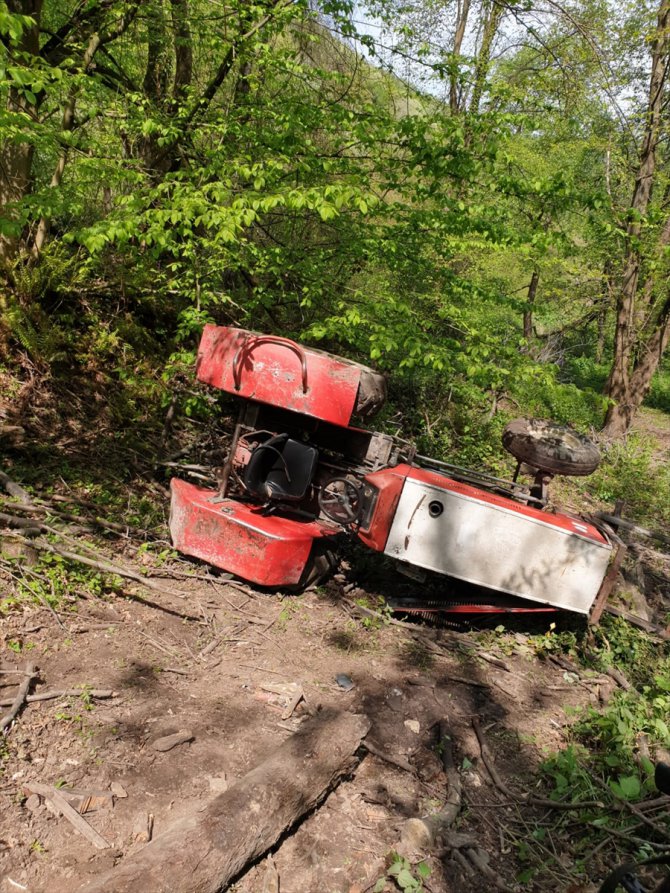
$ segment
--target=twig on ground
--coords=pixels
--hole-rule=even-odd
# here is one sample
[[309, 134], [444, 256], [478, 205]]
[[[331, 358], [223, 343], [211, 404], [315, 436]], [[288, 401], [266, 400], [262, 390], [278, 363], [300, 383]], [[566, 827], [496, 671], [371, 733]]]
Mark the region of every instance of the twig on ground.
[[654, 842], [631, 834], [629, 830], [621, 831], [612, 827], [606, 827], [605, 829], [600, 825], [594, 821], [590, 821], [586, 823], [599, 831], [604, 831], [608, 834], [623, 840], [629, 843], [633, 842], [645, 847], [648, 846], [654, 849], [665, 852], [670, 851], [670, 845], [660, 844]]
[[518, 804], [527, 804], [549, 809], [564, 810], [580, 810], [588, 808], [604, 808], [605, 804], [601, 801], [588, 801], [574, 802], [556, 801], [535, 796], [528, 793], [517, 795], [506, 786], [501, 779], [494, 764], [493, 759], [483, 734], [478, 717], [472, 717], [472, 724], [479, 743], [482, 760], [495, 786], [504, 796]]
[[74, 513], [63, 511], [54, 507], [50, 502], [40, 499], [31, 504], [21, 503], [16, 503], [0, 497], [0, 503], [16, 511], [28, 514], [37, 514], [41, 516], [50, 516], [67, 521], [87, 525], [90, 531], [96, 526], [127, 538], [131, 530], [144, 539], [147, 539], [148, 531], [130, 527], [126, 525], [110, 521], [97, 515], [94, 517], [78, 515]]
[[42, 525], [33, 520], [19, 517], [2, 512], [0, 512], [0, 525], [24, 530], [25, 536], [38, 536], [42, 531]]
[[83, 564], [99, 571], [129, 579], [155, 591], [182, 599], [186, 598], [187, 594], [163, 587], [150, 579], [130, 569], [108, 561], [95, 560], [81, 554], [75, 553], [43, 540], [29, 540], [17, 534], [13, 534], [14, 538], [27, 543], [36, 549], [59, 555], [70, 560]]
[[[60, 627], [66, 632], [68, 632], [67, 628], [53, 607], [42, 593], [34, 589], [26, 580], [21, 578], [14, 574], [4, 561], [0, 561], [0, 565], [7, 574], [18, 583], [18, 585], [27, 588], [38, 600], [52, 615]], [[19, 569], [25, 574], [27, 570], [19, 565]], [[32, 576], [37, 577], [41, 583], [42, 579], [32, 572], [30, 572]]]
[[670, 840], [670, 832], [664, 827], [651, 819], [637, 805], [632, 803], [624, 798], [619, 796], [601, 779], [596, 776], [595, 779], [600, 786], [615, 798], [618, 802], [641, 822], [651, 828], [665, 840]]
[[370, 753], [391, 765], [401, 769], [415, 776], [415, 770], [408, 761], [401, 758], [392, 756], [387, 754], [366, 739], [363, 743], [363, 747]]
[[622, 688], [626, 691], [638, 696], [639, 694], [626, 677], [617, 667], [609, 666], [604, 670], [605, 674], [611, 678]]
[[467, 858], [501, 893], [515, 893], [494, 870], [488, 865], [488, 854], [481, 847], [467, 847], [464, 851]]
[[168, 646], [163, 644], [141, 630], [137, 630], [139, 635], [155, 647], [164, 653], [168, 654], [169, 656], [179, 658], [179, 654]]
[[479, 743], [482, 761], [490, 776], [496, 788], [507, 797], [511, 799], [518, 799], [501, 780], [494, 763], [493, 758], [485, 741], [479, 720], [476, 716], [472, 718], [472, 725]]
[[[84, 696], [88, 698], [103, 699], [118, 697], [118, 692], [112, 690], [102, 689], [92, 689], [82, 688], [80, 689], [67, 689], [50, 691], [26, 696], [24, 700], [29, 703], [51, 700], [63, 697], [79, 697]], [[10, 699], [0, 700], [0, 707], [4, 707], [13, 704], [13, 700]]]
[[24, 673], [24, 678], [20, 684], [14, 699], [10, 702], [11, 710], [0, 719], [0, 731], [5, 729], [11, 724], [18, 714], [27, 698], [30, 685], [37, 675], [36, 667], [30, 662], [26, 667]]

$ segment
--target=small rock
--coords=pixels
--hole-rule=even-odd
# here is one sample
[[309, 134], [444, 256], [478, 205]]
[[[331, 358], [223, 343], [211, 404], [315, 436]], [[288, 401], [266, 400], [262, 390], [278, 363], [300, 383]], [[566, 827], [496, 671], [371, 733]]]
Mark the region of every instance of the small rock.
[[338, 686], [345, 691], [349, 691], [354, 688], [354, 683], [352, 679], [347, 674], [341, 673], [336, 675], [335, 680]]
[[132, 831], [132, 837], [134, 842], [141, 843], [148, 843], [152, 837], [154, 821], [154, 816], [150, 813], [141, 813], [135, 820]]
[[227, 791], [229, 786], [226, 776], [222, 775], [223, 776], [215, 776], [209, 778], [209, 785], [212, 792], [218, 794]]
[[110, 790], [114, 796], [120, 799], [127, 798], [128, 794], [124, 787], [118, 782], [112, 782], [110, 786]]
[[32, 812], [36, 811], [40, 806], [41, 801], [39, 795], [35, 794], [31, 794], [26, 800], [24, 804], [25, 808]]
[[155, 740], [151, 745], [153, 749], [159, 752], [166, 752], [181, 744], [189, 742], [194, 739], [193, 733], [189, 730], [185, 729], [173, 734]]
[[415, 720], [405, 720], [404, 725], [415, 734], [419, 734], [420, 730], [420, 725], [419, 721]]
[[404, 823], [401, 834], [401, 845], [406, 852], [413, 853], [418, 853], [427, 851], [433, 842], [433, 836], [428, 826], [423, 820], [416, 818], [411, 818]]
[[273, 859], [271, 855], [269, 855], [266, 861], [266, 869], [265, 876], [263, 880], [263, 884], [262, 893], [279, 893], [279, 875]]

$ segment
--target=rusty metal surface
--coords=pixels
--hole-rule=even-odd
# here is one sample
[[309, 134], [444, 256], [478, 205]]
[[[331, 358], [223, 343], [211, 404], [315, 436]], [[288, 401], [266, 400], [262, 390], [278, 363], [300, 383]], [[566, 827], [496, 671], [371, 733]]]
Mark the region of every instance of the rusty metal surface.
[[286, 409], [339, 425], [348, 426], [355, 408], [362, 369], [356, 364], [296, 345], [284, 339], [267, 339], [240, 329], [207, 325], [203, 330], [196, 367], [197, 377], [205, 383], [235, 395]]
[[264, 586], [286, 586], [298, 584], [309, 559], [313, 543], [317, 539], [336, 534], [339, 530], [328, 525], [274, 515], [263, 515], [256, 506], [229, 499], [213, 502], [217, 495], [216, 491], [201, 488], [174, 478], [171, 483], [172, 496], [170, 518], [170, 532], [174, 546], [180, 551], [198, 558], [256, 584]]
[[608, 599], [614, 588], [619, 572], [623, 560], [627, 551], [627, 547], [625, 543], [617, 537], [611, 537], [615, 540], [616, 546], [616, 550], [613, 555], [608, 571], [604, 578], [591, 610], [589, 620], [590, 624], [595, 625], [599, 623]]

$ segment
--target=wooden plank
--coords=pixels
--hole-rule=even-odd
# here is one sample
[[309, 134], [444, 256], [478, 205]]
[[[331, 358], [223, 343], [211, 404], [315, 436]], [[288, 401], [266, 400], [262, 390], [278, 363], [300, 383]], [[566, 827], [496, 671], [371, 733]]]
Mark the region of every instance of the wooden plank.
[[59, 790], [51, 786], [29, 781], [23, 786], [30, 791], [50, 800], [61, 816], [67, 819], [76, 830], [98, 849], [105, 849], [111, 846], [68, 802]]

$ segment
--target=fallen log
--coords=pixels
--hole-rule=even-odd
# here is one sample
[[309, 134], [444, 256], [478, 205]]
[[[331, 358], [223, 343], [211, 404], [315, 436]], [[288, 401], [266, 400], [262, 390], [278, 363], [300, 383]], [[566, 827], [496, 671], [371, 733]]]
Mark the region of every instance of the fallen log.
[[13, 480], [4, 472], [0, 470], [0, 484], [9, 495], [19, 499], [25, 503], [32, 503], [32, 498], [28, 492]]
[[303, 725], [301, 729], [280, 745], [269, 757], [230, 788], [193, 813], [183, 818], [136, 853], [130, 855], [113, 868], [82, 887], [80, 893], [135, 893], [139, 890], [155, 893], [220, 893], [251, 863], [270, 849], [287, 829], [321, 800], [356, 763], [356, 753], [371, 724], [365, 716], [323, 711]]

